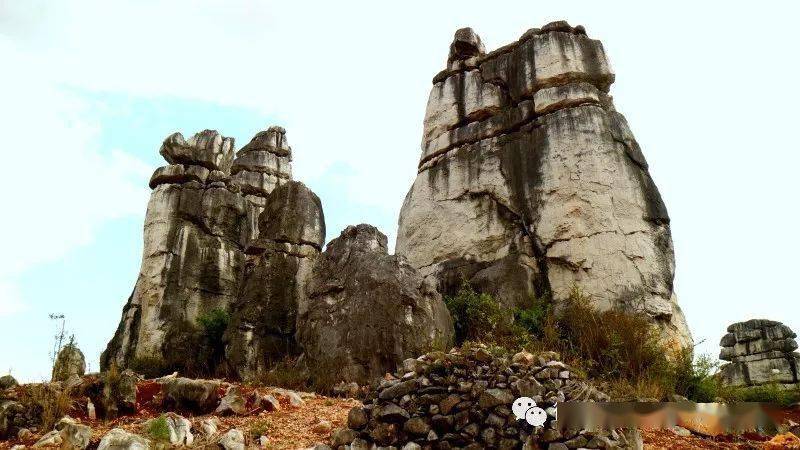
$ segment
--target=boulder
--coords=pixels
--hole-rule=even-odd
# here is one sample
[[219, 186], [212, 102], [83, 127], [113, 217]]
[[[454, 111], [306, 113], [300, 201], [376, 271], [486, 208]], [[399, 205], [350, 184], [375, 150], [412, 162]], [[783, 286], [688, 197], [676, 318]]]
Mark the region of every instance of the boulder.
[[597, 308], [645, 312], [660, 329], [665, 342], [675, 347], [691, 347], [691, 337], [673, 289], [674, 259], [669, 216], [648, 170], [647, 163], [623, 116], [616, 111], [608, 91], [615, 78], [601, 43], [586, 36], [585, 31], [561, 21], [523, 35], [521, 39], [485, 55], [475, 31], [464, 29], [456, 31], [446, 69], [435, 77], [425, 113], [418, 173], [400, 211], [396, 251], [425, 277], [433, 280], [443, 295], [454, 295], [464, 279], [481, 292], [492, 294], [508, 309], [529, 307], [531, 297], [551, 296], [557, 305], [567, 299], [576, 285]]
[[728, 333], [722, 337], [720, 359], [730, 362], [720, 367], [720, 373], [724, 383], [735, 386], [752, 386], [773, 383], [788, 385], [800, 385], [797, 368], [800, 367], [800, 353], [794, 352], [798, 348], [795, 332], [780, 322], [764, 319], [754, 319], [743, 322], [734, 323], [728, 327]]
[[325, 230], [324, 216], [320, 200], [313, 192], [300, 182], [289, 181], [272, 191], [267, 198], [259, 220], [259, 237], [247, 248], [248, 256], [238, 299], [232, 308], [231, 321], [225, 336], [227, 345], [226, 355], [230, 368], [242, 379], [255, 379], [269, 369], [271, 363], [289, 356], [297, 356], [300, 350], [295, 339], [297, 317], [305, 310], [306, 294], [306, 280], [324, 242]]
[[19, 385], [17, 381], [14, 377], [9, 374], [10, 375], [5, 375], [1, 377], [0, 378], [0, 390], [3, 390], [15, 387]]
[[148, 441], [142, 437], [128, 432], [120, 428], [114, 428], [107, 433], [101, 440], [97, 448], [99, 450], [150, 450], [150, 445]]
[[21, 403], [11, 400], [0, 400], [0, 439], [3, 439], [14, 436], [26, 425], [25, 408]]
[[234, 153], [234, 139], [223, 136], [215, 130], [204, 130], [185, 140], [181, 133], [175, 133], [167, 137], [163, 143], [159, 152], [167, 162], [174, 165], [179, 164], [196, 165], [204, 167], [210, 170], [219, 170], [225, 172], [229, 171]]
[[74, 342], [71, 341], [60, 350], [57, 356], [52, 372], [52, 381], [66, 382], [73, 374], [82, 377], [86, 369], [86, 363], [84, 355]]
[[191, 431], [192, 424], [189, 420], [175, 413], [166, 413], [160, 417], [148, 420], [144, 425], [145, 430], [152, 430], [156, 421], [163, 421], [166, 425], [168, 432], [168, 441], [171, 445], [178, 446], [191, 446], [194, 441], [194, 436]]
[[32, 448], [53, 447], [62, 445], [62, 438], [60, 432], [56, 430], [53, 430], [43, 435], [37, 442], [32, 445]]
[[179, 377], [158, 380], [162, 387], [162, 391], [164, 394], [164, 403], [165, 407], [189, 411], [197, 413], [207, 413], [215, 410], [219, 403], [219, 392], [221, 383], [215, 380], [193, 379]]
[[235, 429], [231, 429], [223, 435], [219, 441], [219, 445], [223, 447], [224, 450], [245, 450], [244, 438], [244, 434], [239, 430]]
[[130, 414], [136, 411], [137, 384], [139, 380], [139, 376], [130, 370], [119, 372], [115, 369], [103, 372], [85, 388], [85, 392], [91, 403], [102, 418], [107, 419], [113, 419], [125, 414]]
[[89, 426], [77, 423], [69, 417], [65, 417], [60, 420], [56, 427], [59, 432], [62, 450], [83, 450], [87, 448], [90, 442], [92, 435], [92, 430]]
[[307, 310], [302, 313], [298, 322], [298, 339], [304, 350], [305, 360], [314, 376], [335, 382], [344, 381], [366, 382], [393, 369], [405, 359], [435, 347], [447, 348], [453, 341], [453, 322], [440, 296], [403, 257], [387, 255], [387, 238], [372, 225], [349, 226], [335, 239], [331, 241], [314, 266], [308, 282]]
[[246, 402], [240, 391], [241, 391], [239, 387], [235, 385], [231, 385], [227, 390], [225, 395], [224, 395], [215, 411], [215, 413], [223, 415], [231, 415], [229, 414], [243, 415], [247, 413]]

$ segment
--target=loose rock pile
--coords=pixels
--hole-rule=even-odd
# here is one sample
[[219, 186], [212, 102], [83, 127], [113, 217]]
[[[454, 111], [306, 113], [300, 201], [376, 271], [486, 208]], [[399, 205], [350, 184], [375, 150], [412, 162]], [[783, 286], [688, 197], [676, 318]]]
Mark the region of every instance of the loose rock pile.
[[[552, 449], [630, 447], [640, 446], [635, 435], [626, 436], [620, 433], [559, 432], [553, 425], [557, 403], [574, 400], [589, 401], [607, 401], [608, 397], [581, 379], [566, 365], [559, 361], [556, 353], [548, 352], [537, 355], [521, 352], [510, 358], [493, 356], [485, 348], [477, 346], [447, 353], [432, 352], [415, 359], [407, 359], [393, 376], [387, 376], [371, 394], [363, 407], [352, 408], [348, 417], [348, 428], [335, 430], [330, 443], [333, 448], [367, 449], [372, 444], [408, 449], [484, 448], [489, 447], [504, 449], [521, 448], [547, 448]], [[530, 397], [548, 413], [548, 419], [544, 426], [535, 428], [523, 420], [519, 422], [511, 411], [512, 402], [519, 397]]]
[[744, 322], [734, 323], [727, 328], [728, 333], [720, 340], [721, 348], [720, 359], [731, 362], [722, 366], [720, 371], [724, 381], [728, 384], [736, 386], [751, 386], [769, 383], [792, 384], [798, 383], [798, 367], [800, 367], [800, 355], [795, 351], [798, 347], [795, 332], [780, 322], [763, 319], [754, 319]]

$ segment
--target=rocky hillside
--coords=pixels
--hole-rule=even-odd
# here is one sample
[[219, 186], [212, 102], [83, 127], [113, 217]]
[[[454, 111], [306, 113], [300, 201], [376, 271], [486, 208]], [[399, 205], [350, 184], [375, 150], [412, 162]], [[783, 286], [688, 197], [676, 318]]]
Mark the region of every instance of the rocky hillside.
[[587, 36], [586, 29], [556, 22], [525, 32], [519, 40], [487, 53], [478, 34], [468, 28], [456, 31], [445, 69], [435, 76], [425, 115], [418, 175], [405, 200], [400, 215], [396, 250], [424, 275], [435, 277], [442, 293], [454, 293], [462, 279], [501, 300], [508, 308], [523, 307], [531, 296], [552, 297], [557, 303], [567, 298], [575, 285], [599, 308], [643, 311], [662, 329], [665, 340], [683, 348], [693, 342], [673, 289], [674, 259], [668, 212], [648, 171], [647, 162], [623, 115], [616, 111], [609, 90], [615, 78], [601, 43]]

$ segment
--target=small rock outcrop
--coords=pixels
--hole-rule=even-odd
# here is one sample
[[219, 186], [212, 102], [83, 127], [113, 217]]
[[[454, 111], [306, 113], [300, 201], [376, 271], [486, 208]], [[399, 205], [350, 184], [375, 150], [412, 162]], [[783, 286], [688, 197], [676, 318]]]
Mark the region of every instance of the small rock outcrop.
[[306, 309], [306, 278], [321, 250], [325, 237], [325, 224], [321, 201], [313, 192], [300, 182], [288, 181], [275, 189], [266, 199], [263, 210], [259, 218], [259, 235], [246, 249], [248, 255], [239, 297], [232, 309], [231, 322], [226, 335], [227, 347], [226, 358], [231, 369], [244, 379], [253, 379], [283, 357], [299, 354], [300, 350], [295, 340], [297, 318]]
[[[557, 360], [558, 355], [551, 352], [511, 360], [491, 355], [484, 347], [474, 347], [448, 352], [434, 352], [404, 361], [393, 377], [383, 380], [361, 407], [352, 408], [348, 416], [348, 427], [334, 431], [331, 446], [350, 445], [354, 448], [368, 448], [372, 445], [408, 448], [636, 448], [636, 441], [618, 432], [594, 433], [577, 430], [563, 434], [555, 425], [555, 404], [570, 400], [587, 401], [607, 401], [608, 397], [581, 379], [564, 364]], [[529, 397], [548, 414], [543, 427], [535, 427], [522, 420], [517, 420], [512, 411], [512, 404], [517, 397]]]
[[[133, 367], [156, 375], [178, 370], [214, 374], [226, 370], [223, 348], [199, 349], [202, 339], [198, 325], [202, 319], [221, 310], [227, 318], [242, 293], [245, 302], [271, 297], [272, 304], [265, 305], [273, 316], [285, 314], [287, 308], [272, 310], [283, 302], [296, 303], [303, 295], [291, 293], [285, 299], [281, 296], [290, 284], [282, 276], [296, 273], [298, 268], [280, 267], [279, 254], [305, 255], [318, 253], [324, 241], [324, 225], [319, 199], [304, 187], [291, 181], [291, 151], [283, 128], [271, 127], [256, 135], [249, 144], [235, 153], [234, 140], [208, 129], [185, 140], [179, 132], [167, 137], [159, 151], [169, 164], [156, 170], [150, 180], [152, 192], [144, 223], [144, 249], [140, 275], [123, 312], [118, 329], [101, 358], [101, 368], [106, 371], [113, 363], [119, 368]], [[292, 220], [308, 219], [302, 213], [316, 215], [316, 222], [300, 229]], [[279, 329], [284, 334], [293, 334], [294, 316], [264, 320], [291, 322], [292, 326]], [[262, 235], [259, 226], [268, 227]]]
[[142, 437], [128, 432], [120, 428], [114, 428], [107, 433], [101, 440], [97, 448], [99, 450], [149, 450], [151, 447], [149, 441]]
[[734, 323], [727, 328], [728, 333], [720, 340], [721, 351], [719, 358], [729, 362], [720, 368], [721, 377], [726, 384], [737, 386], [752, 386], [770, 383], [787, 384], [799, 384], [800, 353], [796, 352], [798, 345], [795, 339], [797, 335], [788, 327], [780, 322], [764, 319], [754, 319], [743, 322]]
[[11, 388], [18, 386], [19, 383], [17, 381], [12, 375], [8, 374], [9, 375], [0, 376], [0, 390], [3, 390]]
[[371, 225], [348, 226], [338, 237], [329, 243], [313, 268], [307, 287], [307, 307], [301, 314], [298, 327], [298, 339], [304, 350], [305, 359], [313, 375], [335, 381], [354, 381], [364, 383], [393, 369], [405, 358], [435, 348], [449, 348], [453, 340], [453, 322], [440, 294], [402, 257], [387, 255], [387, 237]]
[[71, 341], [60, 350], [56, 358], [52, 373], [52, 381], [67, 381], [71, 376], [76, 375], [80, 377], [84, 375], [86, 368], [86, 363], [84, 355], [74, 342]]
[[445, 69], [435, 76], [425, 115], [418, 175], [406, 197], [400, 215], [396, 250], [424, 275], [435, 277], [443, 294], [454, 294], [463, 279], [482, 292], [491, 293], [509, 308], [524, 306], [532, 296], [551, 296], [556, 303], [568, 298], [575, 285], [599, 308], [643, 311], [662, 329], [664, 340], [681, 348], [691, 345], [691, 337], [673, 289], [674, 259], [668, 212], [648, 171], [648, 165], [623, 115], [616, 111], [608, 91], [615, 78], [600, 42], [588, 37], [583, 27], [572, 27], [565, 22], [555, 22], [527, 32], [517, 41], [486, 54], [480, 39], [471, 29], [457, 30]]

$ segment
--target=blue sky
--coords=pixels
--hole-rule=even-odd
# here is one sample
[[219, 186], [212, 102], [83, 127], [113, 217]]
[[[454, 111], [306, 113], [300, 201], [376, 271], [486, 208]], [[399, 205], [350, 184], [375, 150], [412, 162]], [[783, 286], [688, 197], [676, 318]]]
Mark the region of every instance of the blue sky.
[[799, 253], [796, 169], [800, 164], [796, 122], [800, 93], [789, 81], [800, 71], [794, 26], [800, 17], [793, 2], [602, 2], [591, 1], [486, 3], [477, 1], [380, 3], [368, 2], [172, 1], [80, 1], [0, 0], [0, 57], [5, 67], [0, 81], [4, 218], [0, 225], [0, 336], [0, 368], [29, 381], [47, 377], [53, 326], [47, 313], [62, 312], [93, 367], [118, 322], [122, 306], [133, 287], [141, 258], [142, 222], [149, 193], [146, 180], [162, 162], [157, 149], [167, 134], [214, 128], [244, 145], [254, 133], [274, 123], [286, 127], [294, 153], [294, 177], [308, 184], [323, 200], [329, 240], [348, 224], [368, 222], [382, 228], [393, 244], [397, 214], [415, 174], [424, 110], [432, 77], [443, 67], [454, 29], [472, 25], [491, 50], [518, 38], [525, 30], [561, 18], [586, 26], [590, 36], [602, 39], [618, 77], [612, 90], [618, 110], [625, 114], [644, 152], [671, 215], [677, 265], [676, 290], [701, 352], [718, 353], [718, 341], [729, 323], [754, 317], [778, 319], [800, 331], [796, 272]]

